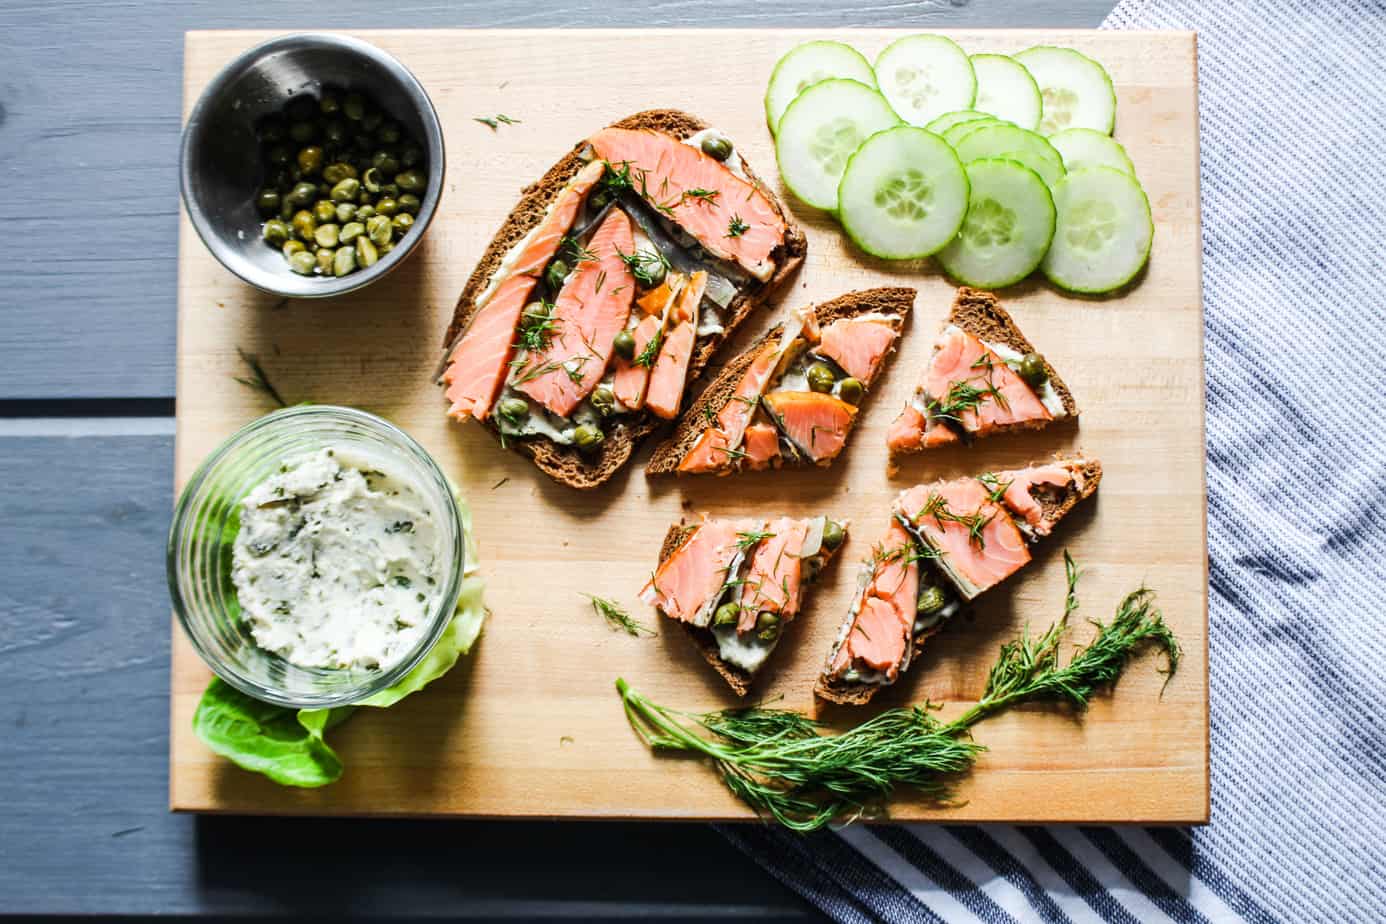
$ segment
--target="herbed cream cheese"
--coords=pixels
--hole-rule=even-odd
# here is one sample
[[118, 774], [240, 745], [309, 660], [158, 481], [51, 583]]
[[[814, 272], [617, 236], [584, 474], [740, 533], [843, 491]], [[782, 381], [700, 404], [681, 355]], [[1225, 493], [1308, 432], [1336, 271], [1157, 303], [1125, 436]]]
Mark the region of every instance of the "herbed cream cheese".
[[409, 653], [427, 629], [428, 618], [442, 590], [440, 537], [433, 515], [417, 487], [382, 460], [359, 458], [345, 451], [328, 448], [286, 462], [242, 501], [240, 528], [233, 546], [232, 575], [243, 617], [256, 644], [301, 667], [388, 669]]

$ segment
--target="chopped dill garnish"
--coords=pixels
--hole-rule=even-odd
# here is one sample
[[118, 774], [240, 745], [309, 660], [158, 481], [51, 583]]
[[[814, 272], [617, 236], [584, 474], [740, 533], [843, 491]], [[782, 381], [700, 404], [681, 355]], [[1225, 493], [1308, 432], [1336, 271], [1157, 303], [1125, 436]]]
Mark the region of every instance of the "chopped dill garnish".
[[638, 283], [647, 287], [653, 286], [656, 280], [664, 277], [672, 269], [668, 259], [658, 250], [637, 249], [629, 254], [623, 253], [617, 247], [616, 254], [627, 266]]
[[774, 537], [775, 533], [763, 531], [753, 531], [739, 531], [737, 534], [738, 540], [736, 544], [738, 549], [742, 551], [746, 551], [763, 540]]
[[647, 368], [651, 368], [656, 360], [663, 338], [663, 330], [657, 330], [640, 354], [633, 361], [634, 365]]
[[563, 369], [571, 381], [578, 384], [582, 383], [584, 378], [582, 370], [586, 363], [592, 357], [586, 356], [576, 357], [576, 365], [572, 366], [562, 364]]
[[739, 215], [733, 214], [728, 226], [728, 232], [725, 237], [732, 238], [736, 238], [741, 236], [751, 227], [741, 219]]
[[684, 190], [680, 199], [680, 204], [685, 201], [691, 199], [704, 204], [711, 204], [715, 203], [721, 191], [702, 188], [693, 188], [695, 189]]
[[257, 355], [247, 353], [244, 349], [236, 347], [240, 358], [250, 370], [250, 377], [233, 377], [234, 381], [253, 390], [259, 391], [267, 395], [281, 408], [289, 406], [270, 381]]
[[985, 472], [978, 476], [978, 481], [989, 490], [988, 501], [994, 504], [999, 504], [1007, 491], [1014, 482], [1010, 481], [1002, 482], [996, 474], [989, 472]]
[[556, 360], [550, 361], [534, 366], [520, 373], [515, 379], [513, 384], [519, 385], [536, 379], [548, 373], [560, 370], [569, 371], [562, 363]]
[[522, 315], [518, 331], [519, 339], [511, 346], [515, 349], [530, 353], [542, 352], [555, 332], [559, 320], [554, 317], [555, 307], [553, 303], [541, 299], [538, 303], [540, 307], [539, 311], [526, 310]]
[[572, 256], [575, 263], [598, 261], [597, 254], [579, 242], [577, 238], [571, 235], [564, 235], [560, 240], [559, 250]]
[[589, 600], [593, 609], [597, 614], [602, 616], [613, 629], [620, 629], [632, 636], [638, 636], [643, 633], [650, 635], [655, 634], [653, 630], [633, 618], [630, 614], [617, 604], [612, 601], [589, 594], [581, 594]]
[[607, 273], [605, 269], [599, 271], [594, 288], [594, 294], [600, 294], [601, 291], [607, 279]]
[[507, 476], [502, 478], [494, 484], [492, 486], [490, 490], [494, 491], [508, 482], [511, 479]]
[[489, 127], [494, 131], [497, 130], [499, 124], [504, 124], [509, 125], [516, 124], [520, 124], [521, 120], [515, 119], [503, 114], [498, 114], [493, 117], [474, 117], [473, 120]]
[[601, 181], [604, 188], [614, 197], [624, 191], [634, 189], [630, 173], [631, 161], [622, 161], [615, 163], [607, 161], [605, 172]]

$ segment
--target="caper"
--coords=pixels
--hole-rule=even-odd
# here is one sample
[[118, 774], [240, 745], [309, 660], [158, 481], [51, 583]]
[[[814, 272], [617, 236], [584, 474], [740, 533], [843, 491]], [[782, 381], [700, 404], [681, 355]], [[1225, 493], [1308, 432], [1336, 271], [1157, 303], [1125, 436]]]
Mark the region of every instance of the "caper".
[[344, 224], [351, 221], [355, 218], [357, 207], [354, 203], [347, 202], [337, 204], [335, 208], [335, 216], [338, 222]]
[[838, 385], [838, 395], [844, 402], [856, 406], [863, 400], [865, 389], [863, 383], [855, 377], [843, 378]]
[[362, 127], [368, 132], [375, 132], [383, 120], [384, 116], [379, 110], [368, 107], [362, 117]]
[[314, 217], [318, 223], [323, 223], [332, 222], [335, 220], [336, 210], [334, 203], [329, 200], [323, 199], [315, 203], [312, 210]]
[[340, 111], [341, 107], [341, 101], [340, 97], [336, 92], [325, 89], [318, 103], [320, 112], [326, 115], [331, 115]]
[[349, 163], [342, 161], [337, 161], [327, 165], [321, 173], [324, 181], [334, 185], [344, 179], [357, 177], [357, 170]]
[[409, 169], [396, 174], [395, 181], [403, 191], [416, 193], [422, 191], [426, 185], [426, 179], [421, 171], [414, 169]]
[[392, 227], [390, 219], [383, 215], [375, 215], [368, 218], [365, 224], [366, 232], [372, 242], [378, 246], [388, 243], [392, 235]]
[[421, 207], [421, 202], [419, 198], [411, 193], [404, 193], [398, 197], [397, 202], [400, 211], [413, 215], [417, 215]]
[[375, 197], [363, 188], [356, 197], [356, 201], [358, 205], [363, 205], [373, 204]]
[[306, 251], [306, 246], [302, 241], [295, 239], [291, 239], [284, 242], [280, 249], [286, 259], [290, 258], [296, 253]]
[[523, 399], [511, 397], [502, 400], [497, 409], [499, 415], [511, 422], [517, 424], [529, 414], [529, 403]]
[[360, 236], [364, 234], [365, 230], [364, 225], [359, 222], [352, 221], [342, 225], [338, 233], [338, 241], [342, 244], [348, 244], [352, 243]]
[[266, 144], [272, 144], [282, 141], [286, 136], [286, 129], [283, 120], [273, 115], [262, 120], [259, 124], [258, 130], [261, 141]]
[[806, 375], [809, 387], [812, 391], [822, 393], [830, 393], [835, 383], [835, 375], [827, 364], [819, 362], [810, 366]]
[[292, 218], [291, 225], [294, 232], [299, 238], [306, 241], [312, 238], [317, 224], [313, 214], [306, 210], [299, 210]]
[[545, 274], [545, 281], [549, 288], [554, 291], [561, 289], [564, 280], [570, 271], [566, 261], [560, 258], [553, 261], [549, 266]]
[[380, 256], [384, 256], [393, 250], [395, 245], [392, 240], [379, 245], [378, 248]]
[[392, 217], [392, 225], [395, 231], [399, 236], [403, 236], [412, 228], [414, 221], [413, 216], [405, 212], [401, 212]]
[[630, 330], [623, 330], [615, 336], [613, 343], [613, 349], [616, 354], [627, 361], [633, 360], [635, 356], [635, 352], [636, 344], [634, 336]]
[[845, 538], [845, 533], [841, 525], [831, 520], [825, 520], [822, 536], [822, 546], [831, 552], [840, 547]]
[[289, 137], [292, 141], [303, 144], [313, 140], [317, 132], [316, 126], [313, 122], [307, 121], [300, 121], [291, 123], [289, 130]]
[[780, 624], [780, 619], [778, 615], [770, 611], [763, 611], [758, 614], [756, 624], [756, 628], [760, 630], [777, 629]]
[[604, 441], [605, 437], [602, 431], [596, 427], [588, 424], [582, 424], [575, 428], [573, 436], [574, 443], [581, 452], [588, 453], [598, 450]]
[[522, 313], [522, 317], [527, 324], [534, 325], [549, 319], [551, 313], [550, 308], [541, 301], [535, 301], [527, 304]]
[[614, 392], [611, 388], [605, 385], [600, 385], [593, 392], [589, 400], [595, 410], [604, 417], [612, 415], [616, 408], [616, 400]]
[[708, 135], [703, 138], [700, 145], [703, 152], [718, 161], [724, 161], [732, 154], [733, 146], [730, 140], [720, 135]]
[[301, 171], [306, 175], [316, 174], [322, 166], [324, 153], [321, 147], [314, 145], [302, 148], [297, 155], [297, 163]]
[[365, 109], [365, 101], [361, 94], [352, 92], [346, 95], [342, 101], [342, 113], [349, 119], [353, 121], [360, 121], [364, 115]]
[[289, 240], [290, 229], [284, 222], [278, 219], [271, 219], [265, 223], [262, 232], [262, 239], [274, 246], [281, 246]]
[[296, 183], [289, 194], [289, 200], [295, 205], [301, 207], [308, 207], [317, 197], [317, 188], [315, 184], [306, 181]]
[[288, 200], [287, 196], [282, 196], [279, 210], [279, 216], [281, 220], [288, 222], [297, 210], [294, 204]]
[[383, 183], [379, 168], [372, 166], [364, 171], [361, 178], [364, 189], [371, 193], [378, 193]]
[[423, 154], [422, 150], [419, 146], [412, 144], [405, 144], [401, 150], [399, 157], [400, 162], [405, 168], [415, 166], [422, 162], [423, 158]]
[[342, 180], [333, 186], [330, 193], [331, 198], [337, 202], [345, 202], [354, 199], [360, 191], [361, 185], [357, 179], [348, 177]]
[[375, 207], [370, 204], [365, 204], [357, 207], [355, 217], [359, 220], [364, 221], [376, 215]]
[[392, 121], [383, 121], [376, 131], [376, 137], [382, 142], [388, 144], [395, 144], [400, 140], [401, 134], [399, 126]]
[[316, 266], [319, 273], [324, 275], [331, 274], [333, 265], [334, 253], [333, 248], [321, 247], [315, 255]]
[[379, 254], [374, 244], [366, 235], [362, 234], [355, 238], [355, 244], [357, 263], [363, 267], [369, 267], [375, 264], [379, 258]]
[[713, 620], [714, 625], [719, 626], [735, 625], [738, 621], [739, 617], [739, 606], [735, 603], [730, 602], [721, 605], [715, 612]]
[[923, 616], [932, 615], [943, 609], [947, 602], [947, 598], [942, 588], [935, 586], [927, 586], [921, 591], [917, 604], [917, 614]]
[[398, 205], [396, 199], [385, 197], [378, 200], [375, 204], [376, 212], [380, 215], [391, 216], [395, 215], [398, 210]]
[[273, 215], [280, 209], [281, 201], [279, 193], [272, 189], [262, 189], [257, 195], [256, 200], [256, 206], [259, 212], [263, 215]]
[[401, 192], [400, 188], [397, 183], [391, 182], [387, 182], [381, 184], [380, 195], [385, 197], [397, 200]]
[[338, 245], [339, 239], [339, 226], [332, 223], [319, 225], [314, 232], [314, 239], [320, 247], [334, 248]]
[[658, 288], [666, 279], [668, 266], [663, 259], [647, 261], [636, 276], [637, 282], [647, 288]]
[[381, 150], [374, 153], [371, 159], [371, 165], [377, 169], [383, 177], [392, 177], [400, 171], [400, 165], [398, 160], [392, 156], [389, 152]]
[[293, 272], [303, 275], [313, 275], [317, 262], [313, 254], [306, 251], [297, 251], [288, 256], [288, 262], [290, 267]]
[[336, 250], [333, 260], [333, 274], [338, 277], [347, 275], [356, 269], [356, 259], [354, 247], [342, 247]]
[[1049, 376], [1043, 357], [1039, 353], [1031, 352], [1024, 355], [1019, 363], [1018, 374], [1022, 379], [1033, 387], [1037, 388], [1045, 382]]
[[589, 196], [589, 202], [591, 207], [595, 212], [599, 212], [607, 206], [614, 198], [614, 193], [607, 187], [603, 186], [594, 192]]

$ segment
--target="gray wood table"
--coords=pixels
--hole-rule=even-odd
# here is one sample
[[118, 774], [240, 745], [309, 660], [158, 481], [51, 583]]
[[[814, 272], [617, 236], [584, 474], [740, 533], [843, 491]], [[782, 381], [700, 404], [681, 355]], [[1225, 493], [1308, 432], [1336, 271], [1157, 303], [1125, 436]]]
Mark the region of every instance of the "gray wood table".
[[8, 0], [0, 4], [0, 227], [0, 466], [9, 484], [0, 505], [0, 914], [332, 915], [702, 919], [720, 917], [811, 919], [816, 913], [703, 825], [348, 821], [174, 816], [167, 812], [169, 605], [163, 577], [163, 545], [172, 507], [176, 210], [182, 33], [191, 28], [700, 26], [1093, 27], [1110, 11], [1112, 0], [935, 0], [868, 3], [567, 0], [387, 3], [340, 0], [317, 8], [253, 2], [43, 3]]

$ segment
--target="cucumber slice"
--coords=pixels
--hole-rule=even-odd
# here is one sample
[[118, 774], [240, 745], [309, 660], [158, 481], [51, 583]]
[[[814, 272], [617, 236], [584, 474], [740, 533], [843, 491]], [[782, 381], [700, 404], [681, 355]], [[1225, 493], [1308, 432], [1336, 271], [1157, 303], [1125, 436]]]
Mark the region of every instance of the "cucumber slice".
[[795, 196], [810, 206], [831, 211], [837, 207], [839, 183], [848, 160], [867, 137], [898, 124], [900, 120], [882, 95], [867, 85], [849, 79], [831, 78], [810, 86], [792, 101], [781, 118], [776, 141], [776, 155], [782, 179]]
[[992, 116], [982, 118], [959, 123], [943, 131], [942, 138], [955, 148], [961, 139], [976, 130], [987, 125], [1003, 124]]
[[970, 189], [968, 212], [958, 236], [938, 254], [937, 259], [948, 275], [965, 284], [988, 289], [1005, 287], [1024, 279], [1040, 265], [1055, 233], [1056, 210], [1048, 187], [1039, 174], [1014, 160], [994, 158], [974, 160], [965, 167]]
[[1071, 128], [1052, 134], [1048, 140], [1061, 155], [1066, 169], [1071, 171], [1091, 166], [1103, 166], [1110, 167], [1135, 176], [1134, 166], [1121, 145], [1108, 135], [1088, 128]]
[[925, 128], [937, 134], [941, 135], [948, 129], [956, 125], [972, 121], [984, 120], [993, 121], [993, 117], [985, 113], [972, 110], [960, 110], [954, 112], [950, 112], [936, 118], [927, 124]]
[[868, 254], [893, 259], [907, 259], [927, 256], [938, 251], [956, 236], [966, 214], [969, 192], [967, 177], [954, 151], [941, 138], [922, 128], [901, 125], [873, 135], [850, 157], [838, 191], [838, 216], [847, 235]]
[[1036, 81], [1024, 66], [1011, 57], [997, 54], [975, 54], [970, 58], [977, 80], [977, 94], [974, 108], [978, 111], [991, 114], [1004, 121], [1008, 121], [1028, 130], [1034, 130], [1039, 124], [1042, 107], [1042, 98]]
[[870, 63], [855, 49], [845, 44], [832, 41], [812, 41], [797, 46], [782, 56], [772, 71], [764, 100], [767, 122], [772, 134], [777, 132], [779, 122], [790, 103], [807, 87], [829, 78], [847, 78], [875, 87], [875, 78]]
[[972, 66], [965, 53], [952, 41], [942, 36], [925, 34], [904, 37], [892, 43], [877, 57], [874, 68], [877, 86], [901, 119], [913, 125], [923, 126], [944, 113], [971, 108], [975, 97], [976, 81]]
[[1035, 46], [1013, 56], [1031, 73], [1039, 87], [1043, 100], [1042, 113], [1038, 131], [1047, 136], [1071, 127], [1087, 127], [1109, 135], [1113, 132], [1116, 109], [1116, 96], [1110, 77], [1100, 63], [1072, 49], [1049, 46]]
[[965, 163], [984, 158], [1005, 156], [1017, 160], [1036, 172], [1050, 185], [1064, 175], [1065, 170], [1061, 156], [1041, 135], [1012, 125], [1002, 123], [984, 126], [965, 135], [955, 147], [960, 159]]
[[1051, 188], [1057, 216], [1055, 237], [1042, 264], [1043, 273], [1055, 284], [1075, 292], [1102, 293], [1114, 290], [1129, 282], [1148, 261], [1154, 230], [1148, 199], [1136, 178], [1113, 168], [1097, 166], [1072, 171]]

